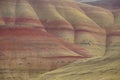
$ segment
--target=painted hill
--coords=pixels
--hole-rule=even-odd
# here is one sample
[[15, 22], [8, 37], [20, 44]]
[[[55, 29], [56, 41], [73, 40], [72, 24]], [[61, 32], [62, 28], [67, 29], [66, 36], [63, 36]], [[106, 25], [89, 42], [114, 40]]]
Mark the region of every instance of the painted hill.
[[109, 9], [116, 9], [120, 8], [120, 1], [118, 0], [97, 0], [99, 1], [92, 2], [88, 2], [86, 3], [90, 4], [102, 7]]
[[[86, 15], [88, 16], [98, 24], [99, 26], [104, 28], [111, 27], [111, 26], [114, 22], [114, 16], [111, 11], [108, 10], [103, 8], [90, 5], [86, 4], [80, 4], [80, 8], [85, 11]], [[109, 20], [109, 21], [108, 22], [108, 20]]]
[[[107, 11], [107, 13], [112, 12], [112, 14], [114, 17], [111, 16], [112, 19], [113, 17], [113, 24], [110, 25], [105, 27], [104, 25], [104, 27], [106, 30], [107, 35], [106, 40], [106, 51], [104, 56], [102, 57], [96, 58], [80, 61], [79, 60], [71, 64], [61, 68], [44, 74], [39, 76], [38, 78], [32, 79], [33, 80], [64, 80], [69, 80], [74, 78], [74, 80], [94, 80], [98, 79], [103, 80], [119, 80], [120, 78], [120, 63], [119, 65], [120, 57], [120, 50], [119, 52], [120, 46], [120, 33], [119, 29], [120, 23], [119, 25], [120, 19], [120, 13], [119, 9], [114, 9]], [[87, 7], [91, 5], [88, 5], [84, 4], [82, 7], [82, 9], [86, 10], [87, 15], [91, 17], [97, 24], [97, 20], [102, 21], [98, 19], [94, 19], [96, 15], [95, 13], [101, 14], [100, 16], [104, 16], [101, 13], [98, 7], [97, 8], [95, 11], [95, 6]], [[104, 17], [98, 17], [104, 20], [104, 18], [107, 19], [106, 16]], [[100, 25], [102, 25], [101, 22]], [[92, 18], [91, 16], [92, 13]], [[94, 8], [91, 8], [92, 7]]]
[[[72, 0], [1, 0], [0, 3], [0, 80], [31, 80], [69, 80], [73, 78], [77, 80], [85, 79], [86, 80], [95, 80], [99, 75], [103, 73], [100, 77], [106, 77], [100, 80], [119, 79], [119, 69], [120, 71], [119, 64], [119, 39], [120, 41], [119, 35], [120, 17], [120, 13], [119, 9], [110, 10], [95, 6], [90, 5], [83, 3], [78, 3]], [[112, 78], [109, 76], [114, 75], [115, 72], [117, 74]], [[56, 69], [55, 71], [47, 72], [54, 69]], [[96, 77], [92, 76], [96, 74]], [[91, 59], [91, 57], [94, 58], [95, 59]], [[88, 77], [85, 76], [90, 76]]]
[[[45, 28], [48, 32], [53, 34], [64, 39], [69, 42], [77, 44], [83, 47], [89, 51], [93, 55], [104, 55], [100, 53], [104, 53], [105, 49], [105, 48], [98, 45], [96, 44], [103, 43], [102, 45], [105, 45], [105, 30], [103, 29], [98, 25], [91, 19], [87, 16], [83, 10], [74, 2], [70, 1], [63, 1], [65, 0], [57, 1], [56, 0], [48, 1], [38, 0], [33, 2], [32, 0], [30, 2], [34, 9], [37, 13], [39, 17], [39, 18], [43, 24]], [[98, 50], [94, 50], [95, 46]], [[41, 3], [41, 5], [37, 4], [40, 3]], [[96, 34], [97, 32], [98, 34], [97, 36]], [[99, 37], [100, 39], [98, 39], [98, 35]], [[58, 25], [57, 27], [55, 26]], [[94, 44], [96, 45], [91, 45]], [[46, 5], [48, 6], [45, 6]], [[90, 27], [92, 28], [89, 28]], [[88, 37], [89, 36], [91, 37]]]

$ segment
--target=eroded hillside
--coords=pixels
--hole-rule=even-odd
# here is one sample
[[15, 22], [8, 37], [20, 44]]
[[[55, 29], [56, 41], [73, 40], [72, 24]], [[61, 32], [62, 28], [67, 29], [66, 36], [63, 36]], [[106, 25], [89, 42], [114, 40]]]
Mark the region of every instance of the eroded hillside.
[[119, 29], [120, 23], [120, 12], [119, 8], [110, 10], [99, 7], [86, 4], [82, 3], [78, 3], [72, 0], [1, 0], [0, 3], [0, 80], [39, 80], [70, 80], [74, 78], [74, 80], [95, 80], [99, 78], [101, 80], [108, 80], [112, 79], [115, 80], [119, 80], [120, 70], [119, 58], [120, 56], [120, 49], [119, 45], [120, 37], [120, 33]]

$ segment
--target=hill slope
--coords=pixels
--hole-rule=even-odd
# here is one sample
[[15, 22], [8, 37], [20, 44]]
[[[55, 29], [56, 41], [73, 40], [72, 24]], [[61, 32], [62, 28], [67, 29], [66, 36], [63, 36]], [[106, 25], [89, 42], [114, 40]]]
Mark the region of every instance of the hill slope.
[[119, 47], [120, 35], [119, 29], [120, 23], [120, 13], [119, 8], [110, 10], [82, 3], [78, 3], [72, 0], [1, 0], [0, 3], [0, 79], [3, 80], [33, 80], [69, 80], [74, 78], [76, 80], [95, 80], [99, 77], [102, 80], [119, 79], [120, 69], [119, 59], [120, 53]]

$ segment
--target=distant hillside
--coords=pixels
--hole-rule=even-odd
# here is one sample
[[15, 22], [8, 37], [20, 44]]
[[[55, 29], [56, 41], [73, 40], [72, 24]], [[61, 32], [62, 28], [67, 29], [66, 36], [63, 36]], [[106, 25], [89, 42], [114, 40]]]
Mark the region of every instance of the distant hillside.
[[120, 0], [100, 0], [98, 1], [92, 2], [88, 2], [88, 4], [90, 4], [94, 5], [99, 6], [110, 9], [113, 8], [111, 9], [116, 9], [120, 8]]

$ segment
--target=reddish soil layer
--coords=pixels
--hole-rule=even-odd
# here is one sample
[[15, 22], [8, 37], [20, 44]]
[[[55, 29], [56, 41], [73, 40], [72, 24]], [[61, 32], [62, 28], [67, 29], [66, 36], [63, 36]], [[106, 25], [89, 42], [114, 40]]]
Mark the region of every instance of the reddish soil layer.
[[20, 23], [18, 22], [25, 23], [33, 23], [40, 24], [40, 23], [39, 19], [27, 18], [18, 18], [6, 17], [2, 17], [4, 18], [0, 18], [0, 21], [4, 21], [8, 23], [11, 22]]
[[[64, 41], [60, 38], [55, 37], [52, 35], [48, 33], [41, 30], [42, 29], [37, 27], [35, 28], [26, 28], [20, 27], [8, 28], [9, 26], [7, 27], [1, 27], [0, 30], [0, 41], [1, 39], [0, 45], [0, 49], [1, 53], [0, 57], [2, 61], [3, 62], [10, 61], [10, 68], [14, 68], [15, 66], [19, 66], [20, 63], [22, 65], [23, 65], [23, 69], [25, 67], [24, 63], [25, 64], [29, 62], [29, 60], [25, 60], [23, 63], [23, 64], [21, 62], [23, 59], [24, 58], [30, 59], [30, 60], [34, 59], [38, 61], [39, 62], [41, 62], [37, 64], [42, 66], [40, 67], [35, 64], [33, 64], [34, 62], [33, 60], [32, 63], [29, 64], [29, 66], [33, 66], [32, 65], [40, 69], [50, 69], [54, 69], [67, 64], [70, 62], [72, 62], [79, 59], [82, 59], [90, 57], [89, 52], [83, 48], [82, 48], [70, 43], [68, 43]], [[74, 56], [68, 54], [68, 56], [63, 54], [63, 52], [60, 56], [60, 52], [58, 56], [57, 53], [57, 51], [55, 50], [59, 48], [66, 53], [66, 50], [72, 51], [80, 55], [76, 56], [72, 55]], [[49, 51], [54, 51], [52, 52], [56, 54], [53, 56], [49, 55]], [[49, 49], [52, 48], [50, 45], [51, 44], [56, 45], [57, 43], [57, 47], [53, 47], [54, 49]], [[45, 57], [41, 54], [44, 54], [45, 50], [47, 53], [45, 54], [48, 54], [48, 57]], [[48, 42], [49, 43], [42, 44], [41, 40], [43, 41], [47, 40]], [[19, 62], [16, 62], [16, 60], [22, 60]], [[61, 61], [61, 63], [57, 63], [57, 61]], [[51, 67], [52, 64], [53, 65], [53, 64], [55, 65]], [[33, 68], [34, 70], [34, 67], [30, 68], [32, 69]], [[47, 66], [46, 63], [49, 64]], [[50, 64], [50, 67], [48, 68], [48, 67]], [[42, 53], [41, 51], [42, 48]], [[18, 55], [20, 56], [17, 56]], [[38, 55], [40, 56], [37, 56]], [[49, 57], [50, 56], [52, 57]], [[63, 62], [65, 63], [62, 63]]]
[[18, 36], [37, 36], [41, 35], [44, 36], [48, 36], [49, 38], [49, 36], [41, 31], [41, 28], [36, 28], [38, 27], [34, 28], [25, 28], [21, 27], [23, 28], [19, 27], [15, 27], [17, 28], [14, 27], [12, 28], [0, 28], [0, 36], [7, 36], [11, 35]]
[[[33, 37], [39, 40], [40, 39], [44, 39], [42, 38], [49, 39], [50, 39], [58, 42], [62, 44], [71, 50], [75, 52], [76, 52], [81, 55], [81, 54], [85, 56], [87, 56], [89, 52], [86, 51], [86, 50], [75, 45], [70, 43], [68, 43], [64, 41], [60, 38], [54, 36], [50, 34], [49, 34], [46, 32], [41, 31], [41, 28], [22, 28], [19, 27], [15, 28], [0, 28], [0, 34], [1, 32], [0, 36], [1, 38], [4, 37], [2, 38], [7, 37], [9, 38], [10, 36], [13, 37], [17, 37], [21, 38], [19, 37], [24, 38], [22, 37], [26, 38], [25, 37], [29, 38], [27, 37], [31, 38], [29, 37], [33, 38]], [[15, 41], [14, 43], [16, 43]], [[31, 43], [32, 45], [32, 42]]]

